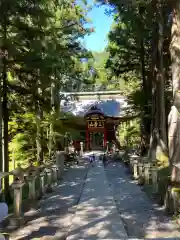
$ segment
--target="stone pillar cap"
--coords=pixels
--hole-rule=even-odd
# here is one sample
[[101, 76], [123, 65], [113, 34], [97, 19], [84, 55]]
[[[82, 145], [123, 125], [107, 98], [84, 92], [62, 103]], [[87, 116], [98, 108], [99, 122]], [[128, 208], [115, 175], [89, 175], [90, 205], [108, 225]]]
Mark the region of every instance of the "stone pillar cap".
[[16, 176], [24, 174], [24, 169], [20, 167], [22, 166], [19, 164], [18, 163], [18, 167], [10, 172], [12, 174]]
[[1, 179], [6, 176], [10, 174], [7, 172], [0, 172], [0, 179]]
[[37, 171], [38, 173], [39, 168], [35, 166], [34, 166], [32, 162], [31, 161], [29, 165], [25, 170], [25, 175], [27, 176], [32, 175], [30, 176], [35, 175], [36, 175]]

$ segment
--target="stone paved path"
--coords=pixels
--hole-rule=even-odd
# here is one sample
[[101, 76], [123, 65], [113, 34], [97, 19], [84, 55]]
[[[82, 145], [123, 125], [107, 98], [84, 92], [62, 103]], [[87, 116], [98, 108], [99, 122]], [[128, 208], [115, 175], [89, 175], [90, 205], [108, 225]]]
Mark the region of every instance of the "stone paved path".
[[62, 239], [72, 240], [81, 239], [134, 239], [162, 239], [167, 238], [173, 240], [180, 239], [180, 233], [177, 225], [173, 224], [168, 217], [166, 217], [161, 209], [156, 205], [152, 203], [146, 195], [136, 183], [132, 181], [126, 173], [126, 168], [119, 163], [109, 162], [104, 170], [102, 162], [96, 161], [95, 167], [89, 167], [86, 161], [82, 161], [79, 166], [73, 166], [65, 173], [64, 180], [60, 182], [59, 186], [55, 187], [53, 193], [46, 196], [46, 198], [40, 202], [40, 208], [35, 211], [30, 211], [25, 215], [29, 217], [29, 221], [27, 225], [11, 234], [11, 240], [49, 239], [59, 240]]
[[128, 237], [124, 228], [124, 225], [121, 220], [115, 204], [113, 195], [108, 183], [103, 164], [102, 162], [97, 160], [94, 166], [91, 167], [88, 173], [83, 192], [78, 206], [77, 207], [75, 215], [72, 221], [72, 226], [67, 239], [68, 240], [91, 239], [89, 240], [98, 239], [124, 239]]
[[130, 176], [126, 173], [127, 171], [125, 167], [120, 163], [114, 162], [110, 162], [106, 167], [106, 173], [111, 187], [114, 194], [116, 204], [121, 216], [121, 219], [125, 222], [127, 232], [129, 237], [146, 238], [167, 238], [172, 239], [176, 238], [180, 239], [180, 234], [179, 227], [168, 218], [164, 213], [163, 209], [158, 206], [152, 202], [135, 182], [131, 180]]

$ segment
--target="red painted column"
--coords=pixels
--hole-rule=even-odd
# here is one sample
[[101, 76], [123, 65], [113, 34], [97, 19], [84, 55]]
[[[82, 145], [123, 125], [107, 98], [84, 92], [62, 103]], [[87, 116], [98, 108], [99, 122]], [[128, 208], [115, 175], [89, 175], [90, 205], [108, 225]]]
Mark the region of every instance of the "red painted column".
[[106, 147], [107, 140], [107, 136], [106, 127], [104, 130], [104, 147]]

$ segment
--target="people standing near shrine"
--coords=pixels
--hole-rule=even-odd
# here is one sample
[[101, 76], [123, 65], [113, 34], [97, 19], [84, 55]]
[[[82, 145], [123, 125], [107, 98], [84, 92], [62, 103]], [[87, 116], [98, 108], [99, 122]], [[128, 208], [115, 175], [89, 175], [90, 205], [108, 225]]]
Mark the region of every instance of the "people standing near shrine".
[[89, 156], [91, 157], [89, 157], [91, 165], [94, 166], [95, 156], [93, 153], [92, 155]]

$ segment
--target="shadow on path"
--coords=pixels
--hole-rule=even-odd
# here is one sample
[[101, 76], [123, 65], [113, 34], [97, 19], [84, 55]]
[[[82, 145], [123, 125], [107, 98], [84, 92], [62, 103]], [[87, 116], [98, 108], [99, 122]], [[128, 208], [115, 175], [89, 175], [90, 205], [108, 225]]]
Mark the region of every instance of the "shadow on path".
[[91, 167], [88, 174], [82, 194], [79, 204], [77, 207], [76, 212], [72, 220], [72, 225], [67, 240], [90, 239], [126, 239], [127, 235], [120, 217], [115, 204], [111, 189], [109, 186], [107, 178], [104, 169], [103, 163], [97, 160], [94, 165], [94, 167]]
[[136, 182], [131, 180], [127, 173], [127, 169], [121, 163], [117, 162], [112, 162], [105, 166], [106, 172], [108, 179], [110, 185], [114, 194], [114, 198], [121, 217], [126, 226], [126, 229], [130, 237], [137, 237], [142, 238], [146, 237], [151, 238], [167, 238], [167, 237], [171, 238], [180, 237], [179, 227], [174, 223], [172, 222], [170, 218], [166, 216], [162, 208], [152, 202], [136, 183]]
[[87, 175], [88, 169], [88, 164], [83, 161], [77, 166], [73, 166], [64, 173], [64, 179], [60, 182], [58, 186], [54, 187], [54, 191], [50, 194], [46, 195], [45, 199], [41, 200], [39, 209], [27, 212], [25, 217], [28, 222], [25, 226], [19, 229], [11, 234], [11, 240], [29, 240], [35, 238], [40, 238], [44, 236], [54, 236], [60, 238], [66, 236], [69, 229], [74, 212], [79, 201], [84, 184]]

